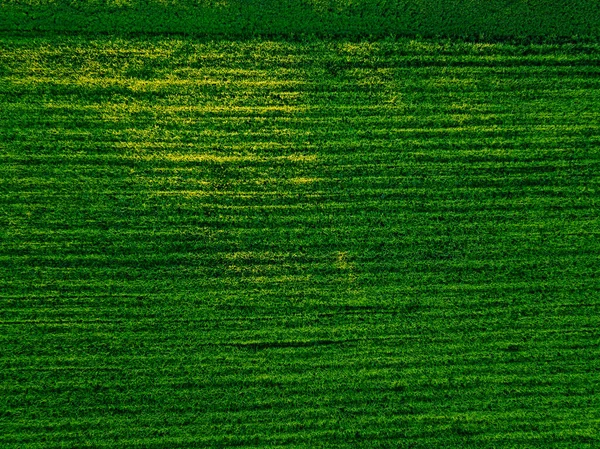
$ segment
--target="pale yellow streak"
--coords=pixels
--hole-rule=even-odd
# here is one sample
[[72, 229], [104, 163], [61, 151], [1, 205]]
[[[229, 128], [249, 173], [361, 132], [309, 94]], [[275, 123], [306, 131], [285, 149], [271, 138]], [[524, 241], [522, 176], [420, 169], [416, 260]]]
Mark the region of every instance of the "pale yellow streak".
[[373, 42], [341, 42], [337, 48], [341, 52], [349, 55], [360, 56], [368, 56], [373, 54], [380, 49], [380, 44]]
[[298, 177], [297, 177], [290, 179], [291, 184], [308, 184], [317, 182], [321, 180], [321, 178]]
[[313, 162], [317, 159], [315, 155], [306, 155], [298, 154], [283, 156], [274, 156], [274, 157], [250, 155], [244, 156], [225, 156], [206, 154], [160, 154], [158, 155], [147, 155], [131, 156], [131, 159], [149, 161], [165, 160], [173, 162], [214, 162], [223, 163], [230, 162], [234, 163], [241, 162], [254, 162], [258, 161], [265, 162], [276, 161], [307, 162]]
[[[136, 92], [143, 92], [168, 87], [197, 87], [201, 86], [242, 87], [273, 88], [283, 87], [287, 88], [298, 87], [309, 84], [309, 81], [297, 80], [287, 80], [281, 81], [264, 79], [268, 75], [261, 71], [254, 70], [242, 71], [230, 71], [224, 72], [219, 76], [243, 76], [245, 80], [237, 80], [225, 81], [219, 78], [206, 77], [200, 70], [194, 70], [198, 78], [179, 79], [172, 76], [164, 78], [149, 80], [138, 79], [123, 77], [97, 77], [92, 74], [81, 74], [73, 78], [65, 78], [59, 79], [55, 77], [39, 76], [33, 76], [10, 79], [11, 83], [21, 86], [37, 86], [44, 83], [62, 86], [93, 87], [127, 87]], [[103, 66], [95, 61], [90, 61], [92, 65], [87, 67], [88, 71], [101, 70]], [[251, 77], [258, 77], [263, 79], [248, 79]], [[29, 65], [33, 66], [34, 62]]]
[[283, 276], [263, 276], [251, 277], [243, 281], [253, 284], [274, 283], [287, 283], [308, 282], [312, 279], [310, 275], [285, 275]]

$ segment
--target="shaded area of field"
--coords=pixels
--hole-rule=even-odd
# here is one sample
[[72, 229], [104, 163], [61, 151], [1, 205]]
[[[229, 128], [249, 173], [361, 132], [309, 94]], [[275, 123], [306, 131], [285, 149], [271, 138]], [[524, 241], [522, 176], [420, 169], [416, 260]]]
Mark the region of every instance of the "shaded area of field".
[[587, 44], [513, 46], [423, 40], [375, 41], [200, 41], [189, 39], [4, 38], [0, 40], [0, 412], [3, 421], [0, 444], [4, 448], [172, 447], [598, 447], [600, 296], [599, 292], [600, 46]]
[[600, 35], [600, 3], [595, 0], [571, 0], [567, 1], [541, 0], [283, 0], [1, 0], [0, 5], [0, 31], [37, 31], [91, 33], [176, 33], [246, 37], [260, 35], [315, 34], [329, 36], [387, 36], [391, 34], [406, 36], [463, 36], [493, 38], [521, 37], [534, 38], [592, 36], [597, 39]]

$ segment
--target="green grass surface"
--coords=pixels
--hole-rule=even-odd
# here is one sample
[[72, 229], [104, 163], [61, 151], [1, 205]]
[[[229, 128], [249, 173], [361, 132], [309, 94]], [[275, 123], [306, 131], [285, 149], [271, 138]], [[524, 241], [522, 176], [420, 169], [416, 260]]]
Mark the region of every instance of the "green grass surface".
[[433, 40], [284, 40], [216, 41], [161, 37], [136, 39], [2, 36], [0, 42], [0, 441], [2, 449], [250, 447], [438, 448], [597, 448], [600, 444], [600, 301], [599, 297], [600, 45], [591, 43], [520, 45]]
[[317, 34], [330, 36], [378, 36], [399, 35], [491, 37], [495, 38], [518, 37], [535, 38], [585, 36], [600, 37], [600, 2], [596, 0], [0, 0], [0, 30], [102, 33], [187, 33], [206, 35], [244, 36], [290, 34]]

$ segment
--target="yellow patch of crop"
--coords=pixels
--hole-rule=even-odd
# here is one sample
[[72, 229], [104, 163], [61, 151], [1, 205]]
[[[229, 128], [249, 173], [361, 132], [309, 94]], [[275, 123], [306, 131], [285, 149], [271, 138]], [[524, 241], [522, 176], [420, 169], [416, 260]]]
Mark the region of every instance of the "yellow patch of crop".
[[196, 0], [197, 4], [198, 4], [203, 7], [214, 8], [221, 8], [228, 7], [229, 5], [229, 1], [225, 0]]
[[317, 159], [316, 155], [311, 155], [293, 154], [295, 155], [284, 156], [278, 157], [281, 158], [286, 159], [295, 162], [315, 162]]
[[376, 42], [341, 42], [337, 47], [338, 51], [343, 54], [355, 56], [369, 56], [375, 53], [380, 50], [380, 45]]
[[224, 257], [229, 260], [234, 261], [238, 261], [240, 260], [245, 261], [251, 258], [255, 258], [257, 254], [261, 254], [254, 251], [235, 251], [237, 252], [229, 253], [225, 254]]
[[344, 270], [351, 270], [354, 266], [355, 265], [350, 262], [349, 261], [348, 256], [348, 252], [347, 251], [341, 252], [338, 251], [335, 256], [336, 262], [335, 260], [335, 265], [337, 269]]
[[293, 184], [301, 184], [299, 185], [305, 184], [309, 184], [317, 182], [321, 180], [320, 178], [308, 177], [295, 177], [289, 181]]
[[228, 163], [251, 162], [261, 161], [265, 162], [270, 161], [279, 161], [286, 160], [294, 162], [312, 162], [316, 160], [316, 155], [293, 155], [269, 157], [250, 155], [232, 155], [228, 156], [224, 155], [204, 154], [167, 154], [165, 155], [157, 155], [139, 156], [138, 159], [147, 160], [166, 160], [174, 162], [207, 162]]
[[432, 42], [421, 40], [411, 40], [407, 45], [408, 49], [413, 52], [419, 54], [434, 54], [438, 52], [443, 48], [442, 44], [436, 42]]
[[472, 46], [475, 49], [479, 51], [485, 51], [493, 49], [496, 45], [497, 46], [496, 44], [484, 43], [473, 43]]
[[243, 263], [241, 264], [231, 264], [226, 267], [230, 272], [238, 274], [251, 275], [255, 276], [264, 274], [266, 270], [266, 267], [259, 265], [251, 265]]
[[307, 3], [312, 7], [315, 12], [325, 14], [333, 12], [342, 12], [353, 6], [355, 2], [351, 0], [307, 0]]
[[281, 276], [261, 276], [249, 277], [245, 282], [252, 284], [272, 284], [303, 283], [307, 283], [311, 281], [311, 275], [283, 275]]
[[213, 192], [209, 192], [204, 190], [170, 190], [168, 191], [156, 191], [152, 192], [152, 196], [162, 196], [160, 197], [169, 196], [174, 196], [186, 198], [193, 198], [202, 197], [214, 194]]
[[274, 52], [287, 50], [290, 51], [295, 48], [294, 46], [289, 44], [288, 42], [275, 40], [270, 40], [266, 41], [260, 41], [252, 44], [252, 48], [259, 51], [267, 51]]
[[350, 289], [355, 285], [357, 280], [357, 276], [355, 272], [355, 263], [351, 262], [349, 254], [347, 251], [339, 251], [335, 253], [335, 257], [334, 266], [339, 270], [341, 275], [340, 279], [347, 284]]
[[252, 261], [267, 262], [271, 262], [275, 261], [283, 263], [290, 258], [290, 253], [288, 252], [259, 251], [237, 251], [229, 253], [223, 253], [223, 258], [233, 264], [246, 264]]
[[130, 0], [107, 0], [106, 4], [109, 6], [123, 8], [128, 7], [132, 7], [134, 3]]

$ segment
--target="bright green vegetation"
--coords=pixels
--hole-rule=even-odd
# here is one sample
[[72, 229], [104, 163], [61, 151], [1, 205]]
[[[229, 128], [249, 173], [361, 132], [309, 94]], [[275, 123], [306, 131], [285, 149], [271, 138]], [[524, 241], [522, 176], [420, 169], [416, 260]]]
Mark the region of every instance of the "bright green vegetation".
[[545, 37], [600, 36], [600, 2], [596, 0], [0, 0], [0, 30], [102, 33], [188, 33], [205, 35], [246, 36], [308, 33], [332, 36], [379, 36], [398, 35], [494, 37], [517, 37], [526, 38]]
[[0, 41], [0, 445], [5, 449], [61, 448], [318, 447], [371, 448], [599, 448], [600, 372], [600, 238], [600, 45], [589, 43], [527, 46], [420, 40], [207, 41], [161, 37], [137, 39], [4, 36]]

